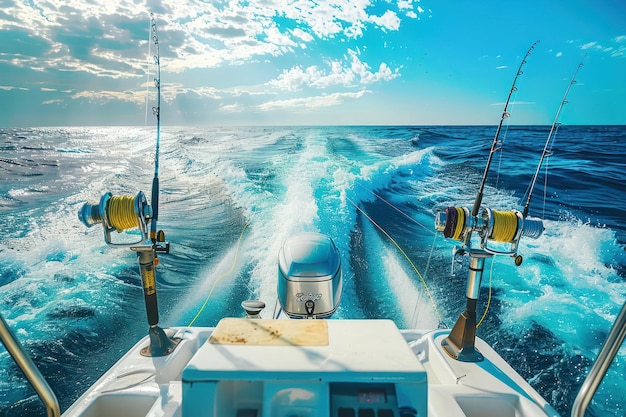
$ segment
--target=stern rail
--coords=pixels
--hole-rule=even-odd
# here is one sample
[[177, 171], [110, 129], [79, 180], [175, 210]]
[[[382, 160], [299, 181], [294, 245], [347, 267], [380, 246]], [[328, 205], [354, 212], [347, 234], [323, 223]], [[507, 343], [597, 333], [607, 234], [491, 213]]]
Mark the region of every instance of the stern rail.
[[16, 364], [20, 369], [29, 383], [34, 389], [46, 408], [48, 417], [60, 417], [60, 407], [56, 396], [43, 376], [32, 360], [27, 354], [8, 326], [1, 314], [0, 316], [0, 340], [3, 344], [13, 359]]
[[597, 390], [613, 360], [620, 348], [626, 336], [626, 301], [622, 307], [621, 311], [613, 325], [610, 332], [593, 365], [581, 387], [575, 399], [571, 414], [571, 417], [583, 417], [587, 407]]

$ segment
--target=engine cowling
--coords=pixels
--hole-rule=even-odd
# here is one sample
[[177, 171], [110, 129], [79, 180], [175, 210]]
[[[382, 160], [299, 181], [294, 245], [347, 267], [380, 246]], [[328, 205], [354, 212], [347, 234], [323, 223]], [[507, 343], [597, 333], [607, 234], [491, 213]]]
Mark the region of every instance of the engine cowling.
[[307, 232], [297, 234], [287, 238], [279, 252], [278, 261], [278, 298], [284, 312], [291, 318], [329, 318], [338, 308], [342, 292], [342, 281], [341, 262], [338, 249], [330, 237], [319, 233]]

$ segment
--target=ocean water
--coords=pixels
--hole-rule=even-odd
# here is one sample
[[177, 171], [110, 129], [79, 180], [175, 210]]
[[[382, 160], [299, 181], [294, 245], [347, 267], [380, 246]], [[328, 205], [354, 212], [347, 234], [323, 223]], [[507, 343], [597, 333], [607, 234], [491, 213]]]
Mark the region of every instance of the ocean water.
[[[157, 277], [161, 327], [186, 325], [198, 315], [194, 325], [213, 326], [223, 315], [241, 315], [240, 302], [249, 298], [262, 298], [271, 309], [276, 300], [276, 261], [279, 247], [290, 234], [301, 231], [317, 231], [331, 235], [341, 252], [346, 287], [336, 318], [391, 318], [401, 327], [452, 325], [465, 306], [467, 261], [451, 270], [453, 242], [434, 232], [435, 211], [452, 205], [472, 207], [496, 127], [303, 127], [165, 128], [161, 133], [159, 226], [171, 244], [171, 254], [162, 255]], [[156, 133], [153, 128], [87, 128], [0, 129], [0, 312], [49, 381], [64, 410], [148, 330], [135, 253], [105, 246], [101, 227], [86, 228], [76, 216], [84, 202], [98, 202], [102, 194], [133, 195], [142, 189], [150, 199]], [[486, 307], [491, 286], [490, 308], [476, 334], [486, 340], [563, 415], [569, 415], [573, 399], [626, 297], [626, 126], [565, 126], [560, 129], [546, 170], [539, 176], [529, 214], [544, 219], [545, 231], [539, 239], [522, 239], [519, 251], [525, 262], [517, 268], [508, 256], [487, 260], [478, 307], [479, 318]], [[504, 149], [495, 155], [482, 204], [497, 210], [521, 209], [550, 127], [511, 127], [501, 137]], [[0, 345], [0, 416], [46, 415], [44, 410], [3, 347]], [[624, 416], [626, 412], [626, 350], [623, 346], [592, 403], [588, 416]], [[426, 295], [422, 282], [400, 251], [382, 230], [392, 237], [424, 277], [433, 299]]]

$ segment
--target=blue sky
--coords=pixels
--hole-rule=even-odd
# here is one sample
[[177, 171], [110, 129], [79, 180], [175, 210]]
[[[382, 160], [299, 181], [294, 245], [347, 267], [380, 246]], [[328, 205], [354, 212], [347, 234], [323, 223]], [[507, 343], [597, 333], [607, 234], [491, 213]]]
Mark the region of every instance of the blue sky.
[[193, 1], [185, 0], [93, 2], [73, 0], [3, 0], [0, 18], [0, 126], [144, 125], [147, 99], [151, 107], [155, 103], [154, 68], [149, 50], [149, 12], [155, 13], [161, 51], [162, 121], [164, 125], [347, 125], [377, 124], [430, 125], [498, 124], [508, 92], [522, 57], [535, 40], [541, 40], [525, 64], [511, 107], [511, 124], [551, 124], [569, 81], [582, 58], [587, 54], [560, 120], [565, 124], [626, 124], [626, 2], [619, 0], [504, 1], [364, 0], [253, 0]]

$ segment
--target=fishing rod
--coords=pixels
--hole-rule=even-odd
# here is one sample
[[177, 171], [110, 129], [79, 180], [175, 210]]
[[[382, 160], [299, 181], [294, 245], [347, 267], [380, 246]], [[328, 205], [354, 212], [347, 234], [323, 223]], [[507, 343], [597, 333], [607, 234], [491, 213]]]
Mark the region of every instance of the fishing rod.
[[[104, 227], [105, 243], [110, 246], [129, 247], [133, 248], [150, 239], [155, 252], [165, 253], [165, 248], [161, 248], [160, 243], [164, 242], [164, 236], [162, 231], [157, 231], [159, 196], [159, 160], [160, 138], [160, 120], [161, 88], [159, 43], [156, 23], [153, 14], [150, 14], [151, 38], [156, 47], [156, 53], [153, 57], [156, 67], [156, 75], [154, 82], [157, 92], [157, 105], [152, 110], [157, 119], [154, 175], [152, 183], [151, 206], [147, 201], [143, 192], [139, 191], [135, 197], [129, 196], [114, 196], [110, 193], [103, 194], [99, 204], [84, 204], [79, 213], [79, 218], [88, 228], [98, 223], [102, 223]], [[122, 232], [138, 227], [141, 235], [140, 240], [126, 241], [122, 240], [114, 241], [111, 237], [111, 231]]]
[[[515, 263], [519, 266], [522, 262], [522, 257], [517, 255], [517, 249], [521, 236], [536, 238], [543, 233], [543, 224], [537, 219], [526, 218], [518, 210], [502, 211], [485, 208], [481, 211], [481, 207], [486, 183], [494, 154], [501, 149], [498, 145], [501, 143], [499, 139], [504, 120], [510, 118], [509, 107], [513, 93], [518, 90], [517, 85], [518, 79], [523, 73], [522, 68], [540, 40], [536, 40], [529, 48], [520, 63], [508, 94], [499, 124], [490, 149], [482, 180], [471, 211], [464, 207], [449, 207], [444, 211], [438, 212], [435, 223], [436, 229], [443, 233], [444, 237], [462, 241], [461, 248], [455, 248], [453, 255], [453, 266], [457, 254], [474, 256], [481, 251], [486, 252], [485, 256], [500, 255], [508, 255], [515, 258]], [[480, 249], [472, 248], [472, 240], [474, 232], [480, 236]], [[510, 244], [510, 248], [506, 250], [493, 246], [494, 241], [497, 244]]]
[[542, 165], [545, 158], [552, 155], [552, 148], [554, 144], [554, 138], [561, 124], [559, 121], [560, 114], [565, 104], [568, 104], [567, 97], [571, 88], [576, 82], [576, 77], [579, 70], [584, 66], [583, 62], [587, 55], [585, 54], [578, 65], [567, 87], [564, 95], [559, 106], [553, 123], [546, 141], [537, 167], [529, 187], [528, 196], [522, 214], [525, 219], [527, 217], [534, 187]]
[[484, 189], [494, 153], [498, 150], [497, 146], [499, 142], [499, 137], [504, 120], [509, 118], [510, 114], [508, 111], [508, 107], [513, 93], [518, 90], [516, 85], [519, 76], [523, 74], [522, 67], [527, 63], [526, 59], [530, 56], [532, 51], [539, 42], [539, 39], [531, 45], [520, 64], [508, 95], [496, 133], [492, 144], [483, 176], [471, 213], [473, 217], [477, 216], [482, 202]]
[[151, 196], [152, 200], [152, 215], [150, 231], [150, 237], [154, 245], [156, 245], [157, 239], [157, 226], [158, 216], [159, 194], [159, 180], [158, 176], [159, 172], [159, 159], [160, 137], [160, 109], [161, 97], [160, 62], [160, 54], [157, 28], [153, 13], [150, 13], [151, 21], [152, 40], [155, 46], [156, 50], [154, 57], [154, 61], [156, 65], [156, 75], [154, 81], [155, 86], [157, 90], [157, 106], [152, 108], [153, 113], [156, 117], [157, 123], [155, 158], [155, 166], [154, 175], [152, 183], [152, 191]]
[[[445, 352], [454, 359], [467, 362], [481, 362], [484, 356], [475, 348], [476, 322], [476, 309], [484, 268], [485, 259], [498, 255], [508, 255], [515, 259], [515, 263], [518, 267], [522, 262], [522, 256], [517, 254], [517, 249], [522, 236], [536, 239], [541, 236], [544, 230], [543, 221], [538, 218], [531, 218], [527, 216], [533, 190], [544, 159], [550, 155], [556, 132], [560, 124], [558, 120], [563, 107], [567, 102], [567, 96], [581, 67], [584, 57], [578, 66], [568, 85], [560, 104], [545, 145], [536, 171], [532, 179], [523, 213], [516, 210], [506, 211], [499, 211], [486, 207], [481, 208], [482, 196], [492, 157], [498, 143], [498, 137], [503, 120], [508, 116], [507, 108], [512, 92], [516, 90], [516, 82], [526, 58], [537, 43], [536, 41], [531, 47], [521, 63], [509, 94], [500, 124], [491, 149], [482, 182], [471, 213], [466, 207], [452, 207], [438, 211], [435, 221], [435, 229], [443, 233], [444, 237], [462, 241], [462, 246], [453, 248], [453, 267], [457, 254], [470, 256], [470, 261], [466, 295], [466, 309], [458, 318], [448, 336], [441, 343]], [[472, 235], [475, 231], [480, 236], [479, 247], [472, 247]], [[493, 241], [498, 245], [511, 245], [509, 250], [494, 249], [490, 246]]]
[[[134, 197], [126, 195], [115, 196], [108, 192], [101, 197], [99, 204], [85, 203], [78, 213], [79, 218], [88, 228], [100, 222], [103, 226], [105, 243], [110, 246], [119, 247], [127, 247], [137, 254], [149, 327], [149, 345], [141, 350], [142, 356], [165, 356], [172, 352], [181, 339], [168, 337], [159, 326], [156, 279], [156, 267], [159, 263], [158, 254], [169, 253], [169, 243], [165, 241], [165, 236], [162, 230], [157, 230], [159, 190], [159, 179], [160, 113], [161, 94], [160, 85], [160, 60], [158, 35], [154, 15], [150, 13], [150, 22], [152, 41], [156, 47], [156, 53], [153, 58], [156, 65], [156, 76], [154, 82], [157, 89], [157, 104], [152, 110], [157, 120], [157, 132], [155, 156], [155, 169], [152, 184], [152, 205], [148, 204], [144, 193], [140, 191]], [[140, 231], [140, 239], [135, 241], [125, 238], [113, 240], [110, 234], [114, 231], [119, 233], [136, 228]]]
[[[461, 247], [454, 246], [453, 255], [453, 269], [458, 255], [469, 256], [470, 262], [466, 293], [466, 307], [455, 323], [450, 333], [441, 343], [445, 352], [454, 359], [466, 362], [481, 362], [484, 356], [475, 348], [476, 325], [476, 310], [484, 269], [485, 259], [498, 255], [508, 255], [515, 259], [515, 264], [520, 266], [523, 258], [516, 252], [522, 236], [537, 238], [543, 233], [543, 223], [540, 219], [526, 218], [517, 210], [503, 211], [481, 206], [486, 182], [494, 153], [498, 150], [499, 138], [504, 120], [510, 117], [508, 108], [513, 92], [517, 91], [517, 80], [522, 73], [522, 68], [538, 41], [531, 45], [519, 66], [508, 95], [490, 151], [482, 180], [472, 210], [465, 207], [449, 207], [444, 210], [439, 210], [435, 218], [435, 228], [446, 237], [462, 242]], [[472, 236], [475, 232], [479, 236], [478, 247], [472, 247]], [[508, 249], [501, 246], [511, 245]], [[491, 246], [495, 243], [496, 247]]]

